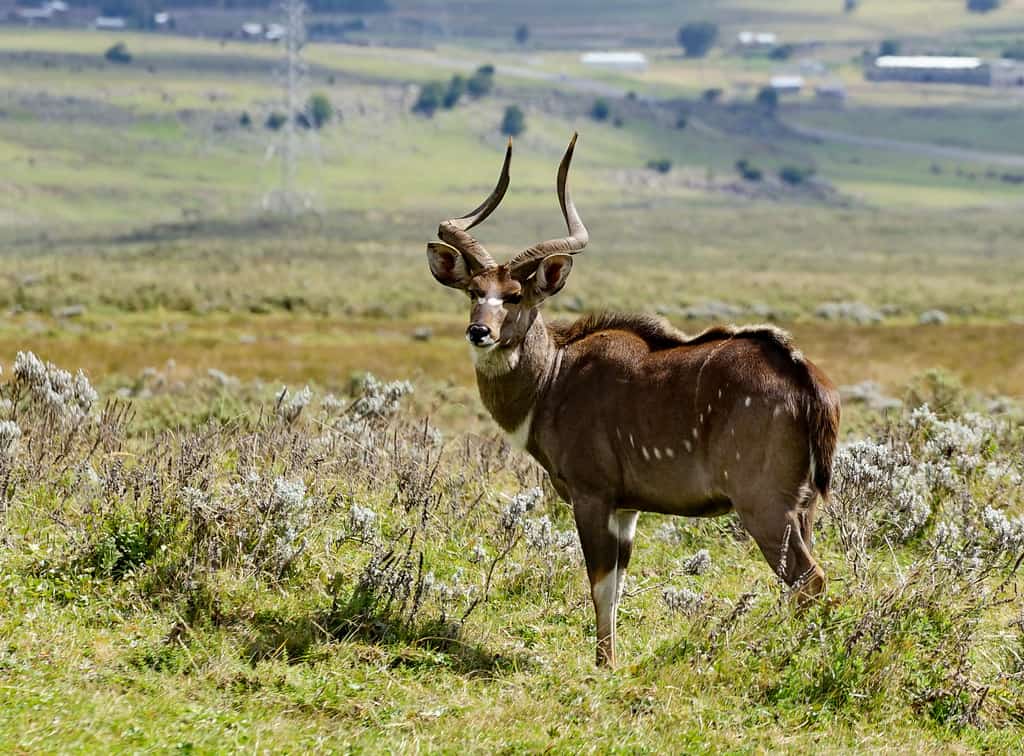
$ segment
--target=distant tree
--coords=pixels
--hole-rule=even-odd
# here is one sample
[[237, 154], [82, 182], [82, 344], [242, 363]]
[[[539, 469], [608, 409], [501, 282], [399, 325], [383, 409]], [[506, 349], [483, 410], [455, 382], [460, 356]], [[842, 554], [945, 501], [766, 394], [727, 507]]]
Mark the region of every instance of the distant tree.
[[271, 130], [276, 131], [280, 129], [284, 125], [288, 118], [282, 113], [274, 111], [269, 114], [265, 122], [265, 127]]
[[520, 45], [524, 45], [528, 42], [530, 35], [530, 31], [528, 25], [522, 24], [515, 29], [515, 40]]
[[522, 110], [517, 106], [511, 105], [505, 109], [501, 125], [501, 133], [510, 136], [519, 136], [526, 128], [525, 116]]
[[1012, 44], [1002, 52], [1002, 57], [1004, 58], [1016, 60], [1024, 60], [1024, 40], [1019, 40]]
[[884, 56], [892, 56], [899, 55], [901, 51], [901, 41], [894, 39], [885, 39], [880, 43], [879, 50], [879, 55]]
[[682, 130], [688, 127], [688, 118], [684, 115], [678, 115], [675, 124], [675, 129]]
[[239, 125], [243, 128], [251, 128], [252, 124], [252, 119], [249, 113], [246, 111], [241, 114], [239, 121]]
[[417, 99], [412, 108], [413, 112], [419, 113], [428, 117], [432, 116], [438, 108], [442, 105], [445, 91], [443, 85], [439, 82], [431, 82], [423, 86]]
[[967, 0], [967, 9], [969, 12], [980, 13], [986, 13], [997, 9], [1000, 5], [1000, 0]]
[[469, 95], [474, 98], [480, 98], [490, 93], [493, 90], [495, 69], [493, 65], [487, 64], [478, 68], [466, 83], [466, 90]]
[[693, 58], [704, 57], [712, 47], [717, 39], [719, 31], [718, 26], [710, 22], [697, 22], [686, 24], [679, 29], [677, 36], [678, 42], [683, 48], [686, 56]]
[[777, 90], [769, 86], [765, 86], [760, 89], [756, 97], [756, 103], [763, 108], [769, 111], [773, 111], [777, 108], [779, 99]]
[[769, 53], [769, 57], [774, 60], [787, 60], [792, 57], [795, 50], [795, 45], [786, 43], [788, 44], [779, 45], [775, 46]]
[[843, 11], [846, 13], [850, 13], [854, 12], [857, 8], [859, 4], [859, 0], [844, 0], [843, 5]]
[[446, 109], [453, 109], [466, 90], [466, 79], [460, 75], [454, 75], [450, 81], [442, 99], [442, 107]]
[[815, 168], [811, 166], [785, 165], [779, 171], [779, 178], [785, 183], [793, 186], [803, 184], [813, 176], [815, 172]]
[[331, 120], [335, 113], [333, 106], [327, 96], [321, 93], [315, 93], [309, 99], [307, 106], [308, 116], [314, 128], [320, 129]]
[[607, 100], [599, 98], [594, 101], [589, 115], [595, 120], [600, 121], [604, 121], [608, 119], [611, 113], [611, 107]]
[[717, 88], [708, 88], [703, 91], [701, 97], [704, 102], [710, 104], [716, 103], [721, 97], [723, 93], [723, 89], [715, 87]]
[[133, 59], [124, 42], [118, 42], [106, 50], [104, 55], [105, 59], [110, 62], [120, 64], [129, 64]]
[[664, 174], [666, 174], [671, 171], [672, 165], [672, 161], [668, 159], [649, 160], [645, 166], [649, 169]]
[[763, 172], [744, 157], [736, 162], [735, 166], [742, 179], [750, 181], [761, 181], [763, 177]]

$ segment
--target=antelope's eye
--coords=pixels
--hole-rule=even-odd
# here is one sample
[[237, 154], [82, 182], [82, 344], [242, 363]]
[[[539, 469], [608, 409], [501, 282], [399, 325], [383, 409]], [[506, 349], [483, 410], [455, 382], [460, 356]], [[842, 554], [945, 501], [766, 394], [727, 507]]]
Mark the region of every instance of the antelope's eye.
[[503, 300], [505, 304], [518, 305], [522, 300], [522, 295], [520, 294], [506, 296]]

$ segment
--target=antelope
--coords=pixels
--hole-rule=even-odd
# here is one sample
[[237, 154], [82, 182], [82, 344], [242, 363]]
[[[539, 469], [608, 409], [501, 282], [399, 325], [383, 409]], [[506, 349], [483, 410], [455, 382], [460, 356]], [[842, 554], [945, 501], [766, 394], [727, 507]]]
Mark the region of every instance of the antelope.
[[787, 333], [771, 326], [715, 326], [690, 338], [654, 316], [605, 313], [586, 316], [572, 324], [544, 323], [540, 306], [565, 287], [575, 256], [585, 248], [589, 236], [569, 192], [567, 180], [576, 141], [575, 133], [557, 170], [557, 194], [569, 236], [533, 245], [500, 265], [469, 232], [496, 210], [508, 187], [512, 144], [510, 139], [497, 185], [489, 197], [468, 215], [443, 221], [427, 250], [429, 269], [440, 284], [467, 292], [471, 307], [467, 335], [482, 403], [506, 435], [545, 468], [556, 491], [571, 506], [585, 560], [596, 617], [598, 665], [615, 665], [616, 615], [631, 554], [639, 511], [697, 517], [735, 513], [770, 565], [803, 605], [825, 590], [825, 574], [810, 552], [817, 500], [828, 496], [840, 414], [839, 394], [828, 378], [796, 349]]

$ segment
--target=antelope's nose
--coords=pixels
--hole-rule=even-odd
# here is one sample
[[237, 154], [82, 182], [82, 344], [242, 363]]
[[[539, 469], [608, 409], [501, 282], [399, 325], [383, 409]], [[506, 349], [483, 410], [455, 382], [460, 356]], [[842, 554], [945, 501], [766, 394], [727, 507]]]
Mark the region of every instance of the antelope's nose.
[[489, 327], [478, 323], [471, 323], [466, 331], [467, 338], [473, 345], [481, 345], [492, 338]]

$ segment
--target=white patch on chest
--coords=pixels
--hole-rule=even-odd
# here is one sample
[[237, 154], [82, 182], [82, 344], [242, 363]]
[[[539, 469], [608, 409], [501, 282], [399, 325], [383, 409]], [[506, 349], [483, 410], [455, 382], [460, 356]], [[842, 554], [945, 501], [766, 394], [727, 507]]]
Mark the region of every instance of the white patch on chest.
[[525, 450], [528, 443], [533, 417], [533, 410], [531, 409], [520, 424], [515, 428], [510, 431], [506, 431], [506, 435], [511, 445], [521, 450]]

